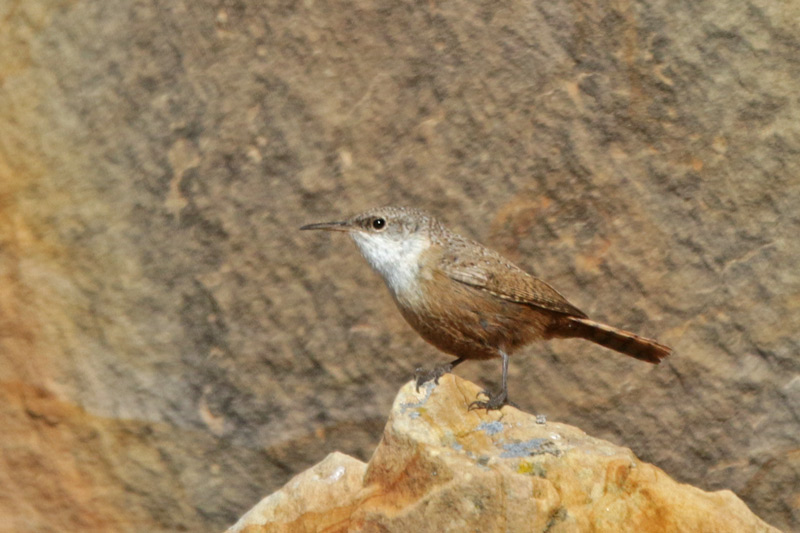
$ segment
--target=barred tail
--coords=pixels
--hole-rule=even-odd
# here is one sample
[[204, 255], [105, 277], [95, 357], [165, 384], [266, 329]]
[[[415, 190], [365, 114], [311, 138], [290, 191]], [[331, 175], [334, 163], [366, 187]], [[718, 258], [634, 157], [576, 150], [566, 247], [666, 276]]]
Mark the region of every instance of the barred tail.
[[672, 349], [649, 339], [585, 318], [569, 317], [566, 326], [560, 330], [560, 336], [582, 338], [640, 360], [656, 364], [671, 353]]

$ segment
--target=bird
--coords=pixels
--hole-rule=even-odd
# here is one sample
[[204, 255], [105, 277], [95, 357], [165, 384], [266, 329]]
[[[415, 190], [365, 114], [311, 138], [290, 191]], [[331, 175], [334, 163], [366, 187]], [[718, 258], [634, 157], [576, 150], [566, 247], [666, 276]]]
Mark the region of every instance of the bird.
[[671, 348], [657, 342], [591, 319], [546, 282], [535, 277], [494, 251], [449, 229], [434, 216], [415, 208], [385, 206], [371, 209], [339, 221], [308, 224], [299, 229], [344, 232], [350, 236], [371, 267], [381, 275], [402, 316], [423, 339], [444, 353], [454, 355], [456, 359], [428, 370], [416, 369], [416, 388], [429, 381], [438, 382], [439, 378], [466, 360], [482, 360], [500, 358], [502, 362], [502, 384], [499, 392], [483, 390], [468, 408], [495, 410], [511, 403], [508, 396], [508, 376], [509, 356], [524, 346], [536, 341], [566, 338], [584, 339], [645, 362], [657, 364], [671, 353]]

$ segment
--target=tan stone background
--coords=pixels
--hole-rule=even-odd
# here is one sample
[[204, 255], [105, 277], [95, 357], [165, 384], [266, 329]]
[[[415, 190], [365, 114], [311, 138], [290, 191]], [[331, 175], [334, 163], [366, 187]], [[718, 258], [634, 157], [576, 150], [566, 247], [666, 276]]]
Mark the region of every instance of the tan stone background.
[[[658, 338], [677, 350], [667, 363], [655, 368], [575, 340], [531, 347], [512, 360], [510, 394], [520, 406], [625, 446], [678, 479], [706, 489], [731, 488], [763, 519], [788, 531], [800, 527], [800, 3], [763, 0], [736, 2], [653, 0], [634, 2], [314, 1], [0, 0], [0, 527], [4, 531], [219, 531], [291, 476], [337, 449], [365, 460], [374, 448], [394, 395], [417, 364], [444, 361], [407, 327], [376, 276], [341, 235], [299, 233], [296, 227], [386, 203], [423, 207], [549, 281], [591, 316]], [[464, 364], [458, 374], [490, 386], [499, 384], [499, 364]]]

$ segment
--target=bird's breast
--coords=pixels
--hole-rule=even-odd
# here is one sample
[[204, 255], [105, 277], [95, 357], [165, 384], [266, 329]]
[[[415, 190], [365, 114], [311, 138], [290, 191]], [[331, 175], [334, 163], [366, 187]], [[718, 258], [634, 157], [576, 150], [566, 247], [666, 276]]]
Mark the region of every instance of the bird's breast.
[[418, 286], [417, 291], [394, 295], [396, 302], [405, 319], [420, 335], [443, 351], [471, 358], [497, 357], [499, 348], [509, 353], [531, 340], [545, 337], [548, 325], [547, 314], [528, 306], [504, 300], [484, 291], [454, 281], [441, 271], [423, 269], [417, 279]]

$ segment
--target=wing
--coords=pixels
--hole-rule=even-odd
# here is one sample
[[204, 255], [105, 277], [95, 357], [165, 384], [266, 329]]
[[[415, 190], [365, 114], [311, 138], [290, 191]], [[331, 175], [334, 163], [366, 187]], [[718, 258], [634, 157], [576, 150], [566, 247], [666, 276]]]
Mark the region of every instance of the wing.
[[[586, 318], [587, 315], [568, 302], [563, 296], [546, 283], [534, 277], [494, 252], [476, 243], [471, 243], [470, 253], [463, 253], [467, 247], [461, 249], [455, 248], [453, 253], [441, 257], [439, 267], [450, 279], [463, 284], [489, 293], [504, 300], [579, 317]], [[479, 253], [475, 253], [477, 244]]]

